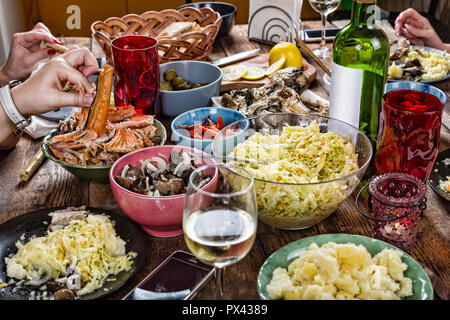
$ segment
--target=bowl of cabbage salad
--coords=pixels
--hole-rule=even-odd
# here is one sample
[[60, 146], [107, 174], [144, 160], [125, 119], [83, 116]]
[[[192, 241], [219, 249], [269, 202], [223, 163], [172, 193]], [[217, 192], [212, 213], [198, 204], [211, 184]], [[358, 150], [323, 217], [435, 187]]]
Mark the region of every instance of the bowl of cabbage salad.
[[[259, 218], [264, 223], [277, 228], [293, 230], [311, 227], [331, 215], [354, 190], [367, 170], [372, 154], [372, 146], [367, 136], [356, 128], [342, 121], [318, 115], [287, 113], [268, 113], [233, 123], [222, 130], [216, 137], [213, 143], [214, 155], [237, 159], [233, 164], [243, 167], [254, 176]], [[245, 125], [245, 139], [236, 140], [233, 146], [223, 133], [226, 129], [237, 130]]]

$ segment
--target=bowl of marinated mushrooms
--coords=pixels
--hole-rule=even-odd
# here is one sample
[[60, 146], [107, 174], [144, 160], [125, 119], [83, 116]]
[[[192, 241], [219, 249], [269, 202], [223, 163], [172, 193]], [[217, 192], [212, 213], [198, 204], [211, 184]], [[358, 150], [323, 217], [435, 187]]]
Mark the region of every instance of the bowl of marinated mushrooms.
[[[209, 157], [200, 157], [204, 153], [197, 149], [173, 145], [167, 145], [145, 148], [125, 155], [115, 162], [110, 171], [109, 176], [113, 196], [121, 209], [127, 216], [139, 224], [148, 234], [159, 237], [169, 237], [182, 234], [182, 220], [183, 208], [190, 175], [195, 168], [215, 162]], [[201, 182], [207, 192], [215, 190], [215, 178], [211, 179], [209, 175]]]

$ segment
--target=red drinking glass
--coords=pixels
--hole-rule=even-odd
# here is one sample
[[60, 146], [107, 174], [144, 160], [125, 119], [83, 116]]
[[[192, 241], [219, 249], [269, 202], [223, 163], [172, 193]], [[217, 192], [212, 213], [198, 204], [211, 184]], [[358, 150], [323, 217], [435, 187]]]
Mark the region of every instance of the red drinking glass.
[[156, 113], [155, 102], [159, 93], [159, 71], [158, 42], [153, 38], [146, 36], [131, 35], [116, 38], [111, 42], [114, 62], [115, 79], [114, 77], [114, 90], [115, 104], [118, 106], [133, 105], [138, 113], [154, 115]]
[[423, 91], [405, 90], [398, 90], [385, 93], [380, 118], [380, 126], [378, 140], [378, 148], [374, 163], [375, 175], [392, 172], [399, 172], [413, 175], [425, 182], [428, 177], [438, 152], [443, 106], [442, 100], [432, 94]]

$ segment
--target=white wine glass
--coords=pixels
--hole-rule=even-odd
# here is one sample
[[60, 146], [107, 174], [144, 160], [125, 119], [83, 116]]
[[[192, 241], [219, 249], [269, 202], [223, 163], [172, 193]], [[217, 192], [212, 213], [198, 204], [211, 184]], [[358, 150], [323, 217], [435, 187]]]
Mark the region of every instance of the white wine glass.
[[224, 299], [223, 280], [223, 270], [226, 266], [236, 263], [247, 255], [253, 245], [256, 236], [257, 224], [258, 219], [253, 177], [242, 168], [222, 163], [208, 165], [195, 169], [191, 174], [186, 195], [183, 217], [183, 228], [185, 241], [189, 249], [200, 261], [215, 267], [216, 291], [216, 299]]
[[328, 15], [334, 11], [339, 7], [341, 0], [308, 0], [313, 9], [321, 15], [322, 27], [321, 40], [320, 47], [314, 50], [313, 52], [317, 57], [322, 58], [327, 58], [331, 57], [331, 50], [326, 46], [326, 42], [325, 38], [326, 34], [326, 24]]

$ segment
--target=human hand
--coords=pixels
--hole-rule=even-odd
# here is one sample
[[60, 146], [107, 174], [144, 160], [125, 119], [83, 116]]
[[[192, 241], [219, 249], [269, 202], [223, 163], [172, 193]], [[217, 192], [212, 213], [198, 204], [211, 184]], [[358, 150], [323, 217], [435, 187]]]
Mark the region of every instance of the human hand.
[[[74, 106], [89, 107], [94, 99], [95, 85], [89, 82], [87, 78], [92, 74], [98, 70], [98, 63], [92, 54], [86, 49], [73, 49], [62, 55], [53, 59], [23, 83], [11, 90], [11, 93], [17, 108], [22, 114], [26, 116], [43, 113], [56, 110], [63, 106]], [[63, 91], [63, 89], [67, 83], [73, 84], [84, 92], [71, 93]]]
[[10, 52], [7, 60], [4, 66], [0, 70], [1, 82], [5, 83], [14, 80], [21, 80], [27, 77], [33, 70], [37, 62], [50, 56], [56, 54], [55, 50], [46, 48], [42, 49], [40, 46], [41, 41], [60, 43], [55, 37], [53, 37], [49, 29], [43, 23], [38, 23], [32, 30], [27, 32], [13, 34]]
[[417, 12], [416, 10], [410, 8], [400, 13], [396, 20], [395, 25], [395, 31], [397, 36], [403, 36], [409, 40], [412, 44], [432, 47], [441, 50], [445, 50], [446, 47], [435, 31], [428, 20]]

